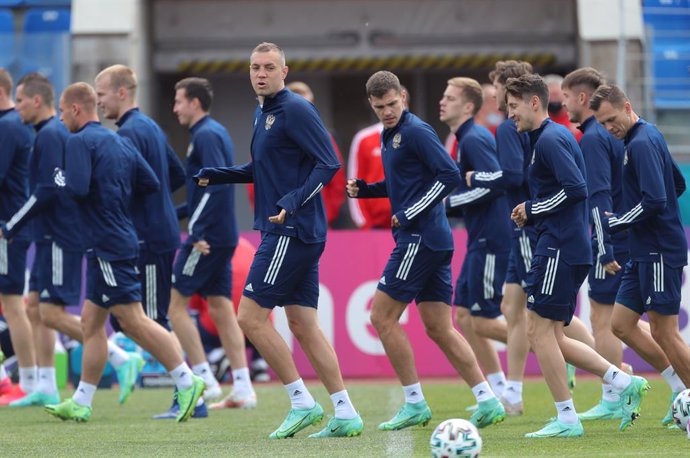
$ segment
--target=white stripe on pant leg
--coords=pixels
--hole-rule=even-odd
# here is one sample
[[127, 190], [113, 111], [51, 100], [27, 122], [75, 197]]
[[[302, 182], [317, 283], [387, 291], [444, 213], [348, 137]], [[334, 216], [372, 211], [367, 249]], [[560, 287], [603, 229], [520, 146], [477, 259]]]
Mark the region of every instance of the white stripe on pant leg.
[[493, 285], [495, 266], [495, 254], [487, 254], [485, 259], [484, 278], [484, 299], [492, 299], [494, 295], [494, 290]]
[[0, 275], [8, 275], [8, 251], [7, 240], [3, 238], [4, 239], [0, 239]]
[[195, 248], [193, 248], [187, 258], [184, 265], [182, 274], [188, 276], [193, 276], [196, 267], [201, 257], [201, 252]]
[[541, 293], [545, 295], [548, 288], [548, 281], [550, 277], [550, 273], [552, 268], [552, 262], [553, 258], [548, 258], [544, 276], [542, 283]]
[[557, 271], [559, 264], [560, 254], [560, 250], [557, 250], [556, 256], [555, 260], [553, 264], [553, 272], [550, 285], [548, 291], [548, 295], [552, 295], [554, 290], [555, 282], [557, 275]]
[[396, 273], [396, 278], [402, 279], [402, 273], [404, 270], [404, 268], [409, 257], [413, 249], [414, 244], [412, 243], [408, 243], [408, 246], [405, 254], [402, 260]]
[[116, 287], [117, 285], [112, 269], [108, 261], [104, 260], [100, 258], [97, 258], [103, 275], [104, 280], [107, 286]]
[[271, 284], [271, 285], [275, 284], [275, 280], [284, 260], [290, 240], [290, 238], [286, 236], [280, 236], [275, 250], [274, 255], [264, 278], [264, 283]]
[[520, 251], [522, 256], [526, 271], [529, 271], [531, 267], [531, 257], [532, 259], [531, 248], [529, 238], [525, 232], [523, 232], [520, 237]]
[[155, 321], [158, 317], [157, 311], [156, 270], [156, 264], [150, 264], [145, 267], [146, 271], [147, 305], [146, 303], [147, 312], [147, 316]]
[[665, 277], [664, 279], [665, 273], [664, 268], [665, 268], [663, 260], [663, 255], [660, 255], [660, 273], [661, 271], [660, 280], [660, 292], [664, 292], [665, 290]]
[[413, 245], [413, 250], [405, 268], [401, 279], [405, 281], [407, 278], [412, 266], [417, 253], [419, 248], [419, 243], [417, 243]]
[[52, 277], [52, 284], [56, 286], [61, 286], [63, 283], [63, 271], [62, 267], [63, 263], [63, 253], [61, 248], [57, 244], [53, 242], [51, 249], [51, 255]]

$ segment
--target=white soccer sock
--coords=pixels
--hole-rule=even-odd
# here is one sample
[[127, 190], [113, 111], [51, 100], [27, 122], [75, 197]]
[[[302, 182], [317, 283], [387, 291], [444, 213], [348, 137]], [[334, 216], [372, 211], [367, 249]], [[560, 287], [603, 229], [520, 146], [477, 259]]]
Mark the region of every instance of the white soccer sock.
[[315, 406], [316, 402], [308, 390], [301, 378], [300, 378], [293, 382], [284, 386], [289, 395], [291, 403], [291, 407], [294, 409], [310, 409]]
[[245, 397], [252, 393], [253, 390], [250, 373], [248, 367], [237, 369], [232, 370], [233, 384], [233, 392], [240, 397]]
[[480, 383], [473, 387], [471, 389], [475, 397], [477, 402], [483, 402], [495, 397], [495, 396], [491, 388], [489, 383], [485, 381]]
[[116, 369], [121, 366], [129, 360], [129, 354], [123, 349], [113, 342], [108, 340], [108, 351], [107, 349], [108, 357], [108, 362]]
[[419, 382], [414, 384], [402, 387], [403, 389], [405, 401], [407, 403], [415, 404], [421, 402], [425, 400], [420, 383]]
[[4, 364], [0, 364], [0, 380], [2, 380], [6, 378], [7, 377], [7, 373], [5, 369]]
[[29, 394], [35, 391], [37, 382], [37, 366], [32, 366], [30, 367], [19, 367], [19, 381], [21, 389], [24, 393]]
[[83, 381], [80, 381], [76, 390], [72, 398], [74, 402], [82, 406], [90, 407], [92, 406], [93, 398], [95, 394], [97, 389], [97, 385], [90, 384]]
[[333, 403], [335, 412], [335, 417], [341, 419], [352, 419], [356, 417], [357, 413], [354, 408], [349, 397], [347, 390], [342, 390], [342, 391], [331, 394], [330, 397]]
[[673, 393], [677, 393], [686, 389], [686, 387], [682, 381], [676, 373], [672, 366], [668, 366], [665, 370], [661, 372], [661, 374], [670, 387]]
[[496, 397], [500, 397], [502, 395], [506, 385], [506, 379], [505, 375], [502, 371], [495, 373], [489, 374], [488, 373], [486, 377]]
[[631, 376], [615, 366], [611, 365], [604, 375], [602, 380], [606, 383], [611, 385], [615, 391], [619, 393], [623, 391], [631, 382]]
[[602, 387], [602, 399], [606, 401], [613, 402], [618, 402], [620, 399], [620, 393], [615, 390], [612, 385], [603, 382]]
[[189, 367], [185, 361], [176, 368], [169, 372], [173, 379], [178, 390], [185, 390], [190, 388], [193, 384], [192, 375], [193, 375], [192, 371]]
[[574, 405], [572, 398], [565, 401], [555, 402], [555, 404], [558, 414], [558, 420], [562, 423], [571, 425], [573, 424], [577, 424], [579, 420], [575, 410]]
[[218, 382], [215, 378], [207, 360], [205, 362], [192, 366], [192, 370], [194, 374], [202, 378], [208, 387], [214, 386], [218, 384]]
[[522, 402], [523, 381], [519, 381], [507, 380], [505, 388], [502, 394], [502, 398], [508, 402], [512, 404], [516, 404]]
[[53, 367], [38, 367], [38, 379], [36, 391], [46, 394], [53, 394], [57, 392], [57, 388], [55, 368]]

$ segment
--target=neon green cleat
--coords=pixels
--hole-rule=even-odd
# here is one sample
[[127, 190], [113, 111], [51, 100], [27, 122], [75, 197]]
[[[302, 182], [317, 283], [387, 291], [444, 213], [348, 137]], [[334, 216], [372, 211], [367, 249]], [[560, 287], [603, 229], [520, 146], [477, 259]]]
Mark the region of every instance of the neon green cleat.
[[429, 422], [432, 416], [432, 413], [425, 400], [415, 403], [405, 403], [402, 407], [391, 420], [382, 423], [378, 425], [378, 429], [387, 431], [398, 430], [408, 427], [419, 425], [426, 426]]
[[481, 428], [498, 423], [504, 420], [506, 415], [505, 408], [497, 398], [493, 397], [493, 398], [478, 403], [478, 409], [471, 416], [470, 420], [476, 427]]
[[9, 404], [10, 407], [18, 407], [41, 406], [46, 406], [50, 404], [60, 404], [60, 397], [58, 392], [51, 394], [47, 394], [40, 392], [34, 392], [14, 401]]
[[281, 439], [293, 437], [296, 433], [309, 426], [319, 423], [323, 419], [324, 411], [321, 405], [317, 402], [311, 409], [291, 409], [287, 416], [278, 429], [277, 429], [269, 435], [269, 439]]
[[332, 417], [324, 429], [317, 433], [312, 434], [307, 437], [311, 438], [342, 437], [352, 437], [361, 435], [363, 430], [364, 424], [360, 416], [358, 414], [355, 418], [349, 419], [340, 419]]
[[621, 431], [625, 431], [629, 426], [633, 424], [635, 419], [639, 416], [641, 403], [650, 387], [649, 383], [642, 377], [636, 376], [632, 376], [632, 381], [620, 395], [621, 399], [622, 411], [623, 416], [619, 428]]
[[144, 366], [144, 361], [142, 356], [138, 353], [130, 352], [128, 361], [126, 362], [116, 369], [117, 378], [120, 388], [119, 396], [118, 400], [120, 404], [124, 404], [131, 394], [134, 389], [139, 374]]
[[73, 420], [77, 422], [87, 422], [92, 414], [92, 407], [84, 406], [77, 404], [71, 397], [61, 403], [52, 405], [47, 405], [43, 408], [47, 413], [63, 420]]
[[672, 424], [675, 424], [672, 411], [673, 403], [675, 399], [678, 395], [681, 392], [673, 392], [671, 396], [671, 398], [669, 408], [665, 416], [661, 421], [661, 424], [665, 426]]
[[179, 412], [176, 418], [177, 423], [183, 422], [189, 419], [193, 414], [198, 401], [202, 395], [206, 386], [206, 385], [202, 378], [192, 374], [192, 385], [190, 388], [183, 390], [177, 390], [175, 395], [179, 406]]
[[1, 349], [0, 351], [0, 364], [4, 362], [5, 358], [5, 356]]
[[621, 405], [620, 401], [609, 401], [601, 399], [599, 403], [587, 411], [577, 415], [581, 421], [604, 420], [615, 419], [621, 419], [623, 416], [621, 409]]
[[567, 374], [568, 386], [571, 393], [574, 389], [576, 385], [576, 367], [569, 363], [566, 363]]
[[540, 438], [563, 437], [583, 437], [584, 431], [582, 424], [579, 420], [576, 424], [568, 424], [562, 423], [556, 419], [550, 422], [541, 429], [535, 432], [525, 434], [525, 438]]

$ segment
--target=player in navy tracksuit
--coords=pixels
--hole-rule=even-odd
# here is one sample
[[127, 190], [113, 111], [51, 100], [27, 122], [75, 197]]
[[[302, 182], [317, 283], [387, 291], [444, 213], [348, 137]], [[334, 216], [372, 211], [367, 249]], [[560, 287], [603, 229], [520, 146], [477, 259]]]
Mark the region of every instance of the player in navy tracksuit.
[[159, 187], [159, 182], [151, 168], [130, 142], [99, 124], [96, 112], [96, 92], [87, 83], [74, 83], [64, 90], [60, 100], [61, 117], [67, 128], [74, 133], [67, 141], [64, 173], [58, 168], [54, 178], [56, 186], [64, 188], [78, 199], [81, 212], [82, 233], [87, 249], [87, 276], [86, 299], [82, 312], [82, 324], [84, 339], [81, 380], [73, 397], [60, 404], [46, 406], [47, 412], [64, 420], [86, 421], [90, 418], [92, 399], [105, 364], [107, 339], [104, 327], [109, 314], [113, 313], [127, 335], [161, 362], [170, 373], [178, 389], [177, 399], [180, 405], [179, 421], [185, 421], [190, 417], [205, 386], [203, 380], [193, 374], [178, 351], [172, 336], [162, 327], [144, 314], [141, 304], [141, 290], [136, 265], [138, 253], [138, 238], [129, 212], [134, 194], [156, 191]]
[[312, 437], [351, 436], [362, 434], [363, 423], [353, 406], [344, 385], [336, 356], [319, 325], [316, 312], [319, 292], [318, 279], [318, 263], [325, 246], [327, 226], [325, 211], [320, 191], [332, 178], [340, 167], [328, 133], [315, 107], [302, 97], [286, 89], [284, 81], [288, 71], [282, 49], [273, 43], [261, 43], [251, 53], [250, 80], [260, 103], [254, 114], [254, 129], [251, 144], [252, 162], [241, 166], [200, 170], [198, 177], [199, 185], [254, 182], [255, 188], [255, 211], [254, 228], [261, 231], [262, 240], [251, 267], [240, 304], [239, 319], [243, 330], [282, 381], [291, 401], [291, 410], [282, 424], [269, 437], [274, 439], [289, 437], [322, 419], [325, 411], [314, 399], [300, 377], [287, 346], [270, 322], [271, 311], [276, 306], [283, 306], [293, 332], [331, 396], [336, 413], [324, 429]]
[[[24, 395], [34, 391], [36, 380], [36, 358], [30, 323], [24, 306], [23, 297], [26, 262], [26, 251], [30, 243], [30, 230], [27, 228], [17, 233], [11, 244], [6, 238], [0, 238], [0, 301], [3, 305], [5, 318], [11, 331], [11, 337], [18, 361], [22, 393], [0, 397], [0, 404], [5, 405]], [[11, 100], [12, 80], [7, 70], [0, 68], [0, 222], [8, 222], [28, 199], [28, 165], [32, 147], [33, 137], [29, 126], [24, 125]]]
[[[16, 406], [44, 405], [59, 402], [53, 363], [54, 341], [53, 328], [80, 342], [83, 340], [80, 319], [65, 310], [65, 306], [79, 304], [82, 279], [82, 259], [84, 248], [80, 233], [82, 227], [78, 205], [68, 194], [59, 192], [54, 185], [53, 175], [55, 168], [65, 168], [65, 145], [69, 133], [61, 121], [57, 118], [54, 106], [54, 89], [46, 77], [37, 73], [31, 73], [22, 77], [17, 86], [17, 110], [25, 122], [33, 124], [37, 132], [30, 164], [30, 197], [25, 203], [1, 229], [5, 237], [11, 239], [33, 218], [33, 238], [36, 248], [29, 285], [28, 309], [35, 335], [38, 363], [38, 384], [35, 391], [9, 405]], [[116, 368], [121, 389], [130, 392], [136, 380], [126, 372], [130, 365], [136, 365], [125, 351], [109, 340], [108, 345], [109, 362]]]
[[624, 400], [621, 429], [626, 429], [638, 414], [642, 396], [648, 387], [646, 379], [630, 376], [608, 362], [590, 347], [564, 335], [563, 329], [573, 317], [578, 289], [585, 278], [592, 263], [590, 242], [587, 228], [588, 214], [586, 201], [585, 166], [581, 151], [571, 134], [563, 127], [550, 120], [547, 113], [548, 89], [540, 75], [524, 75], [509, 80], [506, 86], [509, 113], [520, 131], [529, 131], [533, 152], [528, 171], [531, 199], [514, 207], [511, 217], [519, 227], [534, 223], [538, 233], [537, 243], [527, 280], [530, 342], [555, 401], [558, 417], [539, 431], [527, 434], [527, 437], [577, 437], [583, 435], [583, 427], [576, 414], [564, 371], [565, 359], [576, 366], [602, 377]]
[[405, 398], [405, 404], [392, 419], [379, 425], [381, 430], [396, 430], [419, 424], [427, 424], [432, 414], [424, 398], [416, 371], [413, 351], [398, 320], [410, 301], [416, 301], [427, 333], [444, 352], [451, 363], [471, 387], [479, 406], [471, 419], [476, 426], [483, 427], [502, 421], [506, 413], [484, 378], [468, 343], [452, 325], [450, 302], [452, 295], [450, 268], [453, 250], [453, 241], [442, 200], [461, 182], [458, 169], [446, 152], [432, 128], [405, 109], [406, 93], [402, 91], [398, 78], [390, 72], [380, 71], [369, 77], [366, 87], [370, 105], [384, 127], [381, 146], [385, 180], [370, 184], [354, 177], [348, 181], [348, 196], [358, 198], [389, 197], [392, 209], [391, 224], [396, 245], [380, 279], [372, 304], [371, 320], [402, 385]]
[[191, 134], [186, 163], [187, 189], [188, 237], [175, 261], [170, 320], [195, 373], [204, 379], [208, 387], [205, 394], [207, 400], [221, 397], [222, 391], [208, 363], [196, 325], [188, 314], [187, 305], [191, 296], [197, 293], [208, 299], [211, 317], [216, 324], [223, 347], [232, 367], [233, 389], [226, 401], [229, 407], [252, 408], [256, 406], [256, 397], [251, 381], [245, 350], [245, 340], [237, 321], [232, 301], [232, 283], [231, 260], [239, 238], [234, 209], [234, 187], [228, 184], [205, 189], [198, 187], [192, 178], [204, 167], [229, 167], [233, 165], [234, 146], [226, 129], [209, 115], [213, 99], [213, 92], [209, 82], [201, 78], [186, 78], [176, 83], [175, 104], [173, 110], [182, 126], [189, 127]]
[[[510, 213], [503, 190], [472, 186], [463, 179], [457, 189], [446, 200], [447, 213], [452, 216], [462, 211], [467, 231], [467, 250], [455, 290], [456, 319], [474, 352], [481, 364], [494, 393], [500, 398], [506, 381], [495, 349], [489, 339], [506, 340], [506, 327], [504, 321], [494, 319], [501, 315], [502, 290], [508, 261], [512, 223], [509, 218]], [[478, 82], [469, 78], [454, 78], [449, 81], [440, 104], [440, 119], [448, 125], [458, 140], [458, 164], [461, 176], [474, 173], [489, 174], [500, 173], [494, 138], [488, 130], [474, 123], [474, 117], [483, 104], [482, 89]]]
[[[656, 127], [638, 117], [623, 91], [616, 86], [602, 86], [593, 94], [590, 106], [599, 122], [616, 138], [624, 140], [625, 148], [623, 163], [623, 197], [622, 210], [616, 214], [602, 217], [603, 230], [612, 234], [628, 229], [629, 247], [629, 261], [625, 266], [623, 276], [614, 307], [612, 325], [614, 333], [646, 360], [661, 372], [674, 393], [690, 385], [690, 351], [678, 331], [678, 324], [683, 268], [687, 263], [687, 242], [681, 221], [677, 196], [685, 191], [685, 181], [673, 160], [663, 137]], [[647, 311], [651, 328], [651, 336], [636, 325], [641, 315]], [[669, 414], [661, 422], [670, 423]]]

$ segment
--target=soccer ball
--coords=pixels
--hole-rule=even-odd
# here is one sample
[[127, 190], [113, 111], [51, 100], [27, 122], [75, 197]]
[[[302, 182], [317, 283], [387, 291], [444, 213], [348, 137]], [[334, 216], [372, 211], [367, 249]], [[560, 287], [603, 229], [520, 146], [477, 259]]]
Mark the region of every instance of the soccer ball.
[[431, 435], [430, 443], [431, 453], [434, 458], [458, 457], [471, 458], [478, 457], [482, 447], [482, 439], [476, 427], [469, 421], [462, 419], [448, 419], [439, 424]]
[[674, 419], [676, 423], [682, 430], [686, 430], [688, 425], [688, 421], [690, 417], [690, 389], [687, 389], [681, 392], [680, 392], [673, 402], [672, 407], [672, 414]]

